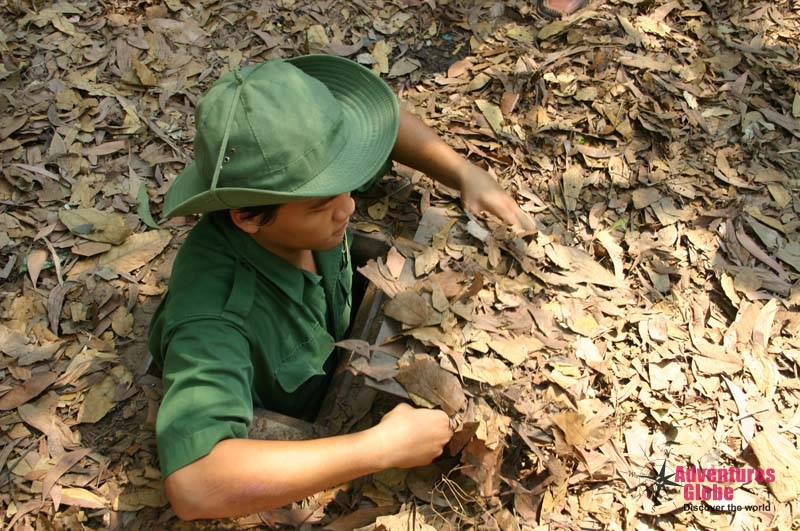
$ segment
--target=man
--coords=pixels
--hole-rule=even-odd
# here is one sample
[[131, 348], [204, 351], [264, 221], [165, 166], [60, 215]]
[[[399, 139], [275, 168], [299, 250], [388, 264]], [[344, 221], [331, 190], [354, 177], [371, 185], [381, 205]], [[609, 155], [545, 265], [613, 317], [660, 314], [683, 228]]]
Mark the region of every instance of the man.
[[386, 171], [392, 159], [411, 166], [458, 190], [467, 209], [492, 212], [511, 224], [532, 229], [532, 222], [486, 172], [464, 160], [415, 117], [400, 111], [394, 95], [382, 80], [355, 62], [332, 56], [307, 56], [250, 66], [221, 77], [202, 97], [196, 112], [195, 160], [173, 181], [165, 200], [165, 215], [205, 214], [187, 238], [176, 259], [168, 292], [152, 319], [149, 348], [163, 373], [164, 395], [156, 426], [159, 455], [168, 497], [177, 515], [185, 519], [228, 517], [262, 511], [294, 501], [324, 489], [385, 468], [423, 466], [438, 456], [452, 435], [445, 412], [399, 405], [374, 427], [358, 433], [306, 441], [270, 441], [246, 439], [255, 406], [310, 420], [316, 415], [335, 362], [333, 343], [343, 338], [349, 320], [351, 277], [347, 223], [355, 207], [350, 194]]

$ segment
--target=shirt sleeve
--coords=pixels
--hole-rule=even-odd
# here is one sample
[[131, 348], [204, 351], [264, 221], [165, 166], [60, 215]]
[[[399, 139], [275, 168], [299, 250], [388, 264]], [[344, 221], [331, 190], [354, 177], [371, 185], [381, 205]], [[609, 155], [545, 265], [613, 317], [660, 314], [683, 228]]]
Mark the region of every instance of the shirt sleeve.
[[252, 421], [253, 407], [251, 391], [253, 374], [249, 342], [243, 330], [233, 323], [220, 319], [204, 318], [182, 323], [174, 328], [163, 340], [164, 363], [163, 372], [164, 394], [158, 413], [156, 424], [156, 435], [161, 470], [164, 477], [208, 454], [219, 441], [231, 438], [246, 438], [248, 427]]

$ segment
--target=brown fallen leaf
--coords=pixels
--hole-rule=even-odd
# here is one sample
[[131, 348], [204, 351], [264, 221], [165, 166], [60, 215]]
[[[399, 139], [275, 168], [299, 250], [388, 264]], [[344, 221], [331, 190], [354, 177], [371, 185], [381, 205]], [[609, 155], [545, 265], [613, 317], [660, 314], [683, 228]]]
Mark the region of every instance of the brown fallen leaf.
[[374, 507], [367, 507], [355, 510], [354, 512], [347, 514], [336, 519], [324, 527], [322, 531], [351, 531], [355, 529], [359, 529], [375, 522], [377, 517], [394, 514], [400, 509], [400, 505], [390, 505]]
[[133, 315], [123, 306], [119, 306], [114, 312], [111, 317], [112, 319], [111, 325], [115, 334], [121, 337], [129, 337], [133, 331], [134, 319]]
[[545, 254], [559, 267], [567, 271], [565, 280], [569, 280], [575, 283], [587, 283], [610, 287], [621, 287], [622, 283], [617, 279], [615, 275], [598, 263], [587, 253], [583, 250], [554, 243], [551, 243], [545, 246]]
[[63, 209], [59, 211], [59, 219], [72, 233], [92, 241], [117, 245], [121, 244], [132, 232], [125, 222], [121, 215], [113, 212], [105, 212], [90, 208], [81, 208], [77, 209]]
[[124, 511], [137, 511], [147, 507], [158, 508], [167, 506], [169, 503], [163, 488], [157, 488], [144, 487], [123, 491], [117, 499], [114, 505], [115, 510]]
[[631, 195], [634, 207], [637, 209], [643, 209], [659, 201], [662, 197], [661, 192], [655, 187], [647, 187], [645, 188], [640, 188], [633, 191]]
[[401, 58], [392, 65], [387, 75], [389, 79], [406, 75], [417, 70], [421, 67], [421, 63], [417, 60], [406, 56]]
[[552, 421], [561, 431], [564, 435], [566, 443], [574, 447], [580, 447], [585, 443], [589, 435], [589, 433], [585, 426], [586, 417], [582, 414], [572, 411], [567, 411], [549, 416]]
[[453, 415], [464, 407], [466, 403], [466, 397], [457, 376], [441, 368], [433, 358], [427, 356], [421, 359], [417, 359], [407, 366], [402, 368], [395, 377], [397, 381], [401, 383], [412, 397], [417, 396], [432, 404], [439, 406], [449, 415]]
[[478, 491], [481, 496], [493, 496], [499, 491], [501, 481], [500, 467], [502, 463], [503, 446], [499, 445], [491, 450], [484, 441], [475, 436], [466, 446], [461, 453], [462, 472], [475, 481], [478, 487]]
[[494, 351], [515, 366], [520, 364], [527, 360], [531, 354], [538, 351], [545, 346], [533, 337], [522, 337], [508, 339], [500, 338], [494, 338], [488, 342], [488, 346]]
[[367, 360], [367, 358], [359, 357], [353, 360], [350, 365], [352, 370], [369, 377], [379, 382], [393, 378], [397, 375], [398, 369], [395, 363], [387, 363], [389, 360], [375, 356], [371, 359]]
[[483, 357], [478, 358], [471, 358], [462, 368], [462, 375], [466, 378], [486, 383], [491, 386], [499, 386], [506, 385], [512, 382], [513, 378], [511, 370], [501, 361], [495, 358]]
[[0, 397], [0, 411], [7, 411], [18, 407], [26, 403], [40, 394], [50, 386], [57, 379], [57, 375], [52, 372], [46, 372], [42, 373], [35, 373], [19, 387], [13, 388]]
[[26, 259], [28, 274], [34, 287], [36, 287], [40, 273], [48, 257], [48, 252], [42, 249], [37, 249], [28, 254], [27, 259]]
[[112, 245], [108, 243], [96, 242], [88, 242], [71, 247], [70, 251], [74, 254], [81, 256], [90, 257], [109, 251], [112, 247]]
[[762, 469], [774, 469], [775, 481], [767, 484], [775, 497], [781, 502], [787, 502], [795, 500], [800, 496], [800, 453], [795, 445], [784, 436], [777, 433], [759, 432], [750, 442], [751, 446], [757, 457]]
[[451, 455], [455, 455], [462, 451], [467, 444], [473, 439], [480, 425], [478, 421], [473, 420], [471, 421], [463, 422], [460, 427], [460, 429], [457, 428], [448, 444], [448, 450]]
[[384, 311], [385, 315], [406, 325], [412, 327], [417, 327], [435, 324], [437, 323], [437, 314], [422, 295], [412, 290], [408, 290], [398, 294], [384, 305]]
[[[43, 481], [42, 494], [42, 498], [45, 499], [50, 495], [51, 490], [58, 480], [75, 465], [93, 450], [89, 448], [83, 448], [64, 454], [53, 467], [49, 469]], [[61, 493], [63, 501], [63, 490]]]
[[90, 388], [82, 404], [78, 411], [77, 418], [77, 423], [95, 423], [102, 419], [115, 405], [119, 388], [127, 389], [131, 385], [133, 378], [129, 370], [123, 365], [116, 365], [110, 371], [101, 381]]
[[776, 254], [777, 258], [778, 258], [795, 269], [796, 271], [800, 272], [800, 242], [790, 242], [778, 250]]
[[476, 100], [475, 103], [478, 107], [495, 133], [500, 134], [503, 132], [502, 127], [504, 119], [502, 112], [499, 106], [486, 100]]
[[159, 230], [133, 234], [121, 245], [109, 251], [90, 260], [86, 260], [76, 263], [68, 273], [68, 278], [73, 278], [91, 269], [106, 266], [119, 273], [129, 273], [145, 265], [162, 252], [172, 238], [170, 232], [165, 230]]
[[101, 496], [84, 488], [72, 487], [67, 488], [63, 488], [61, 492], [61, 503], [68, 505], [91, 509], [101, 509], [107, 507], [109, 504], [107, 500]]
[[427, 246], [423, 251], [415, 255], [414, 262], [414, 271], [416, 277], [421, 277], [429, 274], [436, 268], [439, 263], [441, 256], [439, 252], [435, 249]]
[[400, 293], [409, 288], [396, 279], [388, 277], [383, 273], [377, 261], [370, 259], [365, 266], [357, 267], [357, 271], [370, 281], [384, 293], [390, 297], [395, 297]]
[[579, 197], [584, 184], [585, 178], [583, 169], [580, 165], [574, 164], [562, 174], [562, 190], [565, 209], [568, 214], [574, 212], [577, 207]]
[[20, 405], [16, 410], [23, 421], [46, 435], [51, 455], [58, 455], [63, 454], [65, 450], [80, 447], [80, 436], [71, 430], [61, 418], [56, 415], [56, 408], [59, 397], [51, 391], [35, 402], [31, 402]]
[[395, 279], [399, 279], [404, 267], [407, 259], [399, 252], [395, 246], [392, 246], [386, 257], [386, 265], [389, 271]]

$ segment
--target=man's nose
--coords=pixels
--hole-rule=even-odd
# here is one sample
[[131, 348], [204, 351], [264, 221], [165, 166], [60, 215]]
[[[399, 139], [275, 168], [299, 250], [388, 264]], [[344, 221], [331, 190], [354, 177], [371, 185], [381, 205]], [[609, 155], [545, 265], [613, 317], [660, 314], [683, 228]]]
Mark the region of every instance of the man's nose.
[[335, 200], [336, 206], [334, 213], [334, 220], [338, 222], [343, 222], [348, 220], [355, 210], [355, 202], [349, 193], [340, 194]]

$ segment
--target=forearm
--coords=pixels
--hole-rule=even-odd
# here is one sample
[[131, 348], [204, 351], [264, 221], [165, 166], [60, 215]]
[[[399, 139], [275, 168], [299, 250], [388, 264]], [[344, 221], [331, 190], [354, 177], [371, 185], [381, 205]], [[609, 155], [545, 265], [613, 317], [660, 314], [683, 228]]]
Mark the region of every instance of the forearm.
[[410, 113], [401, 110], [399, 132], [392, 154], [393, 160], [421, 171], [443, 184], [459, 191], [464, 208], [472, 213], [489, 212], [515, 228], [526, 230], [535, 230], [536, 226], [533, 220], [521, 210], [515, 201], [486, 170], [472, 164], [456, 152], [448, 145], [431, 129]]
[[415, 116], [409, 112], [401, 110], [400, 117], [400, 125], [397, 139], [391, 155], [393, 160], [418, 170], [441, 183], [457, 190], [461, 190], [470, 163], [456, 152], [430, 128]]
[[368, 430], [363, 432], [328, 438], [304, 441], [273, 441], [238, 439], [224, 440], [217, 444], [210, 454], [170, 475], [165, 482], [167, 495], [177, 515], [183, 519], [222, 518], [255, 513], [284, 505], [325, 489], [380, 470], [383, 466], [380, 443], [375, 432]]

